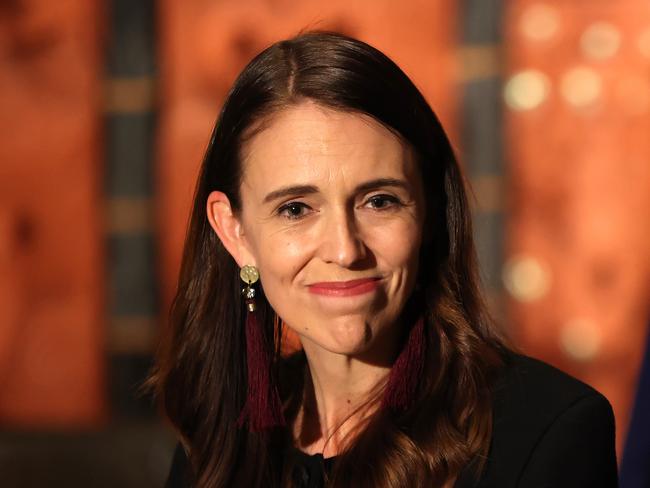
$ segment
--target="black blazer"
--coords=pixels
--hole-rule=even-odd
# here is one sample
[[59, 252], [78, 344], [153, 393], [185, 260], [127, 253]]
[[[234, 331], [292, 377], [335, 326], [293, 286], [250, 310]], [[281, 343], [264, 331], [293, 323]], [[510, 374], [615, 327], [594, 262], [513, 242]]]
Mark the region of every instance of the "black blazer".
[[[613, 488], [618, 486], [615, 447], [615, 429], [612, 409], [606, 398], [589, 386], [545, 363], [525, 356], [513, 354], [495, 387], [493, 433], [485, 469], [477, 481], [473, 475], [474, 460], [462, 471], [453, 488]], [[185, 488], [183, 480], [186, 475], [186, 460], [182, 450], [177, 447], [166, 488]], [[321, 486], [321, 481], [314, 479], [305, 483], [306, 487]], [[305, 465], [312, 465], [317, 456], [305, 456]], [[326, 467], [332, 463], [326, 461]]]
[[593, 388], [543, 362], [522, 355], [513, 355], [511, 362], [495, 389], [493, 433], [485, 471], [478, 482], [472, 479], [469, 465], [461, 474], [453, 488], [503, 488], [510, 487], [533, 488], [610, 488], [618, 486], [615, 446], [615, 428], [613, 411], [607, 399]]

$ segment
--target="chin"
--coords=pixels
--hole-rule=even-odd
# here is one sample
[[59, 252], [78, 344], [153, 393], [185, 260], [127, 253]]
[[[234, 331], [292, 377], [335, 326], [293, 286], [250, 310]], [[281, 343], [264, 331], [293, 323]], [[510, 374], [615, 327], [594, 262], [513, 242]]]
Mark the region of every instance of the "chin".
[[356, 356], [364, 354], [371, 350], [376, 342], [376, 337], [377, 333], [372, 326], [368, 324], [367, 320], [358, 319], [356, 320], [346, 320], [345, 322], [337, 324], [327, 330], [327, 336], [323, 338], [323, 342], [319, 345], [323, 348], [333, 353], [351, 356]]

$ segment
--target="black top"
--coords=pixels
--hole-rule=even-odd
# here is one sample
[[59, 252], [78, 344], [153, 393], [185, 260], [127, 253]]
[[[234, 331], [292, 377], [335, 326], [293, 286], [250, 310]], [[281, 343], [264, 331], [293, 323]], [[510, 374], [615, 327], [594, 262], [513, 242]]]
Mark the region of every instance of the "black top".
[[[615, 447], [615, 429], [612, 409], [606, 398], [591, 387], [547, 364], [525, 356], [514, 355], [495, 386], [493, 433], [486, 466], [480, 479], [474, 480], [469, 466], [460, 473], [453, 488], [613, 488], [618, 486]], [[324, 459], [320, 455], [299, 454], [299, 461], [294, 478], [302, 488], [319, 488], [323, 486], [322, 469], [329, 470], [336, 458]], [[186, 458], [181, 448], [176, 449], [166, 488], [184, 488], [183, 480], [186, 473]]]

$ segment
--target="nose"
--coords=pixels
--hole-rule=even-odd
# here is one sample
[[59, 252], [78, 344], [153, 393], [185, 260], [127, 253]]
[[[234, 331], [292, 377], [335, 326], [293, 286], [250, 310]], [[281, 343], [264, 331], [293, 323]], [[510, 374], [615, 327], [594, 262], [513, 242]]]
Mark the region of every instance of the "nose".
[[326, 223], [323, 227], [322, 239], [320, 248], [321, 252], [321, 257], [325, 262], [338, 264], [339, 266], [348, 268], [353, 266], [357, 262], [364, 259], [367, 251], [366, 246], [361, 237], [359, 231], [354, 215], [353, 210], [337, 209], [326, 218]]

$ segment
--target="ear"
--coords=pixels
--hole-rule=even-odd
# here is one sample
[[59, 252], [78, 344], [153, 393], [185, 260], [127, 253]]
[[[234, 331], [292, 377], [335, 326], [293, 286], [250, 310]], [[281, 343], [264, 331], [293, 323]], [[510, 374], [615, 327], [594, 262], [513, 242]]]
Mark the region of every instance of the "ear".
[[226, 249], [231, 255], [240, 267], [247, 265], [254, 265], [256, 264], [244, 235], [242, 225], [239, 218], [234, 213], [228, 198], [223, 192], [214, 191], [209, 194], [207, 201], [207, 217], [211, 226]]

